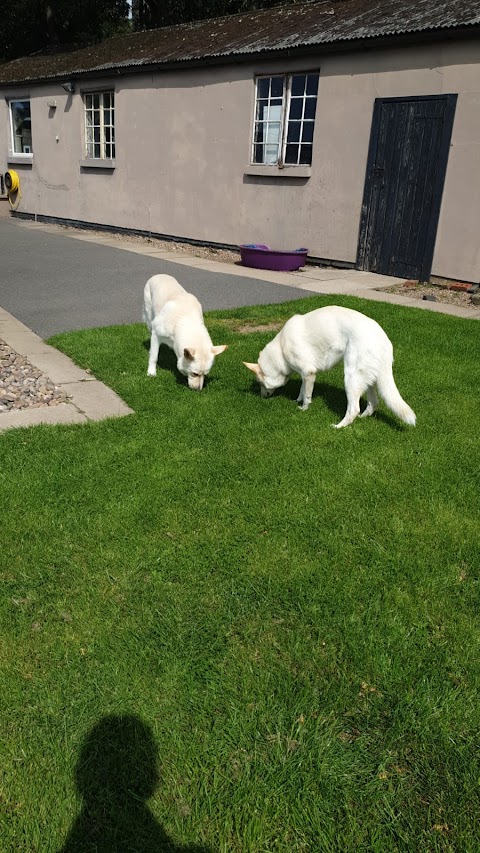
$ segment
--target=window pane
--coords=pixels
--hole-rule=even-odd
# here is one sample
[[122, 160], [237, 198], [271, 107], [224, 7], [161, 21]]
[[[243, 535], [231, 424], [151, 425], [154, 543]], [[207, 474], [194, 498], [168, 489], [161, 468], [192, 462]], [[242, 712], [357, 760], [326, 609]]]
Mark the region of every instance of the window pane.
[[110, 125], [111, 123], [111, 114], [109, 109], [104, 109], [104, 116], [103, 121], [104, 119], [104, 125]]
[[283, 77], [272, 77], [271, 80], [271, 98], [283, 98], [284, 79]]
[[112, 148], [112, 159], [115, 159], [115, 146], [113, 143]]
[[317, 95], [318, 88], [319, 74], [311, 74], [307, 75], [307, 79], [306, 92], [307, 95]]
[[254, 147], [254, 162], [257, 163], [263, 163], [263, 145], [261, 144], [256, 144]]
[[298, 150], [299, 146], [294, 144], [287, 144], [286, 149], [285, 159], [285, 163], [290, 164], [297, 164], [298, 160]]
[[313, 139], [313, 131], [314, 127], [313, 122], [306, 122], [303, 124], [302, 135], [302, 142], [312, 143]]
[[291, 97], [289, 119], [302, 119], [303, 107], [304, 102], [303, 98], [295, 98]]
[[267, 116], [268, 102], [267, 100], [259, 100], [257, 103], [257, 110], [256, 119], [260, 121], [266, 120]]
[[300, 132], [301, 122], [289, 122], [288, 126], [287, 143], [296, 142], [300, 142]]
[[100, 96], [99, 94], [95, 94], [94, 96], [93, 94], [93, 103], [94, 109], [98, 110], [100, 107]]
[[304, 119], [314, 119], [316, 114], [316, 106], [317, 102], [316, 98], [307, 98], [305, 102], [305, 108]]
[[312, 159], [312, 145], [306, 145], [302, 144], [300, 147], [300, 158], [299, 163], [304, 164], [311, 165]]
[[273, 143], [278, 146], [280, 139], [280, 123], [267, 123], [267, 130], [266, 139], [267, 143]]
[[264, 123], [260, 123], [256, 126], [255, 131], [254, 142], [256, 143], [260, 143], [264, 141], [264, 130], [265, 126]]
[[305, 91], [306, 79], [306, 75], [296, 75], [292, 77], [291, 92], [292, 96], [303, 96]]
[[268, 98], [269, 94], [270, 82], [270, 78], [261, 78], [257, 80], [257, 98], [261, 99], [264, 98]]
[[265, 147], [265, 157], [264, 162], [269, 165], [275, 165], [278, 161], [278, 145], [271, 145], [267, 144]]
[[280, 122], [281, 116], [281, 103], [278, 105], [270, 101], [269, 117], [268, 115], [269, 121]]
[[94, 157], [96, 158], [100, 158], [101, 156], [101, 149], [100, 144], [95, 143], [94, 146]]
[[13, 149], [14, 153], [32, 153], [32, 137], [31, 126], [30, 101], [10, 101], [13, 143]]

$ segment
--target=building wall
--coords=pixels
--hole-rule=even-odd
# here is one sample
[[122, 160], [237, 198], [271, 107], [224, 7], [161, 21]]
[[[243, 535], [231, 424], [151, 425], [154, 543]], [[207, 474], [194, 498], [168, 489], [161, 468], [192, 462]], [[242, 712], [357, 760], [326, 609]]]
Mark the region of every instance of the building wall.
[[[480, 280], [480, 172], [478, 155], [480, 135], [480, 45], [473, 42], [449, 43], [329, 56], [294, 61], [261, 62], [161, 73], [106, 77], [93, 85], [77, 83], [77, 93], [68, 96], [58, 83], [2, 90], [3, 96], [29, 94], [31, 102], [34, 161], [31, 166], [8, 161], [8, 106], [3, 98], [0, 104], [0, 171], [15, 167], [21, 177], [20, 211], [143, 230], [186, 238], [223, 243], [264, 242], [283, 249], [307, 245], [314, 256], [355, 263], [374, 98], [457, 93], [458, 99], [432, 271], [434, 275], [474, 281]], [[254, 101], [254, 74], [320, 68], [320, 78], [311, 177], [291, 177], [293, 170], [272, 170], [273, 176], [248, 174]], [[115, 88], [116, 167], [113, 171], [79, 166], [83, 153], [83, 106], [80, 90]], [[57, 103], [56, 109], [47, 106], [53, 97]]]

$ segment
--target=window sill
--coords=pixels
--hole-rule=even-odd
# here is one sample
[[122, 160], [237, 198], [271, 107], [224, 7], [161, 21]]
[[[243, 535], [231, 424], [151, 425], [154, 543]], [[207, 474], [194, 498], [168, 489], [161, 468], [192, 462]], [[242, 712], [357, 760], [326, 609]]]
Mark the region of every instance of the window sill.
[[7, 158], [7, 162], [12, 164], [31, 165], [33, 164], [33, 154], [15, 154], [9, 153]]
[[80, 168], [107, 169], [111, 170], [115, 169], [116, 161], [113, 159], [104, 159], [89, 158], [80, 160]]
[[280, 168], [276, 165], [252, 164], [244, 168], [244, 174], [251, 175], [290, 178], [310, 178], [312, 170], [311, 166], [302, 165], [298, 166], [293, 165]]

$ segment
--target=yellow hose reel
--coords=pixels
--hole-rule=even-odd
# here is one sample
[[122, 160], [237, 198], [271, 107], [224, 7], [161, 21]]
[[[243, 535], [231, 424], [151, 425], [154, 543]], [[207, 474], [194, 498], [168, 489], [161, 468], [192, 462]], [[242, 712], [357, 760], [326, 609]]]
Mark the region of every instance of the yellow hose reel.
[[[5, 185], [10, 205], [13, 209], [14, 206], [19, 200], [21, 196], [20, 189], [20, 181], [18, 173], [14, 170], [10, 170], [5, 173], [4, 177]], [[16, 198], [12, 202], [12, 195], [15, 196], [16, 194]]]

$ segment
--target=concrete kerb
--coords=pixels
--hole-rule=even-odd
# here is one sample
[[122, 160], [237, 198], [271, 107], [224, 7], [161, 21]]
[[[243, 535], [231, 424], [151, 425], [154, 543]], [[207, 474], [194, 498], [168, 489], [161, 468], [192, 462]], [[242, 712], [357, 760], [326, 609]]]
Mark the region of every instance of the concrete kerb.
[[21, 427], [26, 427], [41, 424], [62, 424], [85, 423], [112, 417], [120, 417], [134, 413], [117, 394], [93, 376], [73, 363], [69, 358], [44, 342], [41, 338], [5, 310], [0, 308], [0, 338], [18, 353], [26, 357], [32, 365], [43, 372], [53, 382], [64, 390], [70, 401], [50, 407], [29, 408], [2, 412], [0, 416], [0, 431]]

